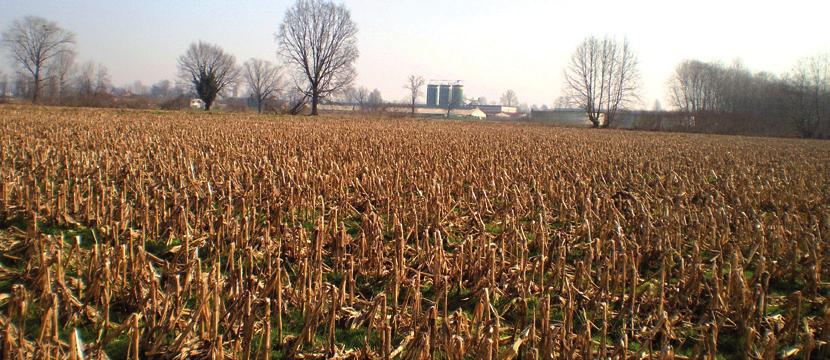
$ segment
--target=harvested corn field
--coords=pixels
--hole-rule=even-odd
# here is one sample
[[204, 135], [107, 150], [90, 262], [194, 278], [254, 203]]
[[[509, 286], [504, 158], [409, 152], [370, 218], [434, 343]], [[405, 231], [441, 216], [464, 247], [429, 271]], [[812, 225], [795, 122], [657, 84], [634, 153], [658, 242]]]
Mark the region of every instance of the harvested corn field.
[[0, 345], [3, 359], [181, 359], [362, 358], [437, 359], [826, 358], [830, 352], [830, 244], [830, 147], [827, 142], [555, 128], [537, 125], [329, 117], [320, 119], [170, 112], [58, 109], [0, 106]]

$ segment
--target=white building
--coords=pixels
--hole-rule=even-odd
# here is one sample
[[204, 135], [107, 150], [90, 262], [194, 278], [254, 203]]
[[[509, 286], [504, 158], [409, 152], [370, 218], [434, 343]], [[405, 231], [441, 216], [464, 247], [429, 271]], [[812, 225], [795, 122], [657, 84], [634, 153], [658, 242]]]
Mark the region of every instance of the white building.
[[196, 98], [190, 100], [190, 108], [195, 109], [205, 109], [205, 103], [203, 100]]

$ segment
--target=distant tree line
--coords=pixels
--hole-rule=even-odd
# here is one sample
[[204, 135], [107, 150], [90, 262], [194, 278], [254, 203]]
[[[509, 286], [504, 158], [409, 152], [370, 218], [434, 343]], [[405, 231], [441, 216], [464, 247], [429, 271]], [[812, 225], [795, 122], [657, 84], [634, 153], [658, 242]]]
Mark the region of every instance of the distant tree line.
[[830, 136], [830, 87], [828, 83], [828, 71], [830, 64], [826, 56], [816, 56], [799, 60], [793, 70], [780, 76], [765, 72], [752, 73], [739, 62], [728, 66], [717, 62], [703, 62], [696, 60], [687, 60], [678, 65], [668, 86], [671, 103], [678, 111], [696, 119], [694, 125], [704, 130], [708, 128], [738, 133], [774, 135], [796, 135], [809, 138]]
[[[240, 66], [234, 56], [218, 45], [202, 41], [193, 42], [178, 59], [178, 81], [163, 80], [148, 87], [139, 82], [121, 88], [113, 86], [109, 70], [105, 65], [91, 61], [77, 63], [76, 35], [53, 22], [33, 15], [18, 19], [2, 32], [2, 45], [14, 65], [15, 73], [0, 74], [0, 96], [27, 98], [33, 103], [90, 106], [181, 108], [188, 107], [193, 96], [201, 99], [205, 110], [210, 110], [219, 97], [239, 108], [317, 114], [319, 104], [329, 101], [344, 101], [363, 111], [380, 112], [387, 108], [379, 90], [353, 86], [356, 75], [354, 63], [358, 57], [357, 28], [346, 6], [326, 0], [297, 0], [287, 11], [276, 32], [277, 62], [251, 58]], [[731, 65], [687, 59], [677, 66], [666, 87], [672, 111], [664, 112], [658, 100], [653, 107], [656, 112], [634, 126], [646, 128], [746, 134], [812, 137], [830, 137], [830, 58], [825, 55], [800, 59], [790, 72], [778, 75], [765, 72], [754, 73], [737, 61]], [[554, 104], [555, 109], [581, 109], [594, 128], [615, 127], [621, 113], [644, 107], [639, 95], [640, 79], [637, 54], [626, 39], [589, 36], [578, 45], [563, 72], [563, 94]], [[423, 76], [411, 75], [404, 86], [410, 93], [404, 101], [413, 115], [425, 81]], [[541, 108], [520, 103], [514, 90], [507, 90], [500, 98], [502, 105], [517, 106], [522, 112]], [[665, 126], [668, 122], [683, 126]], [[246, 97], [239, 98], [240, 88]]]
[[[658, 100], [654, 106], [655, 114], [641, 113], [633, 126], [642, 128], [757, 135], [794, 136], [809, 138], [830, 138], [830, 58], [826, 55], [802, 58], [790, 72], [780, 75], [764, 72], [753, 73], [738, 61], [730, 65], [688, 59], [678, 65], [668, 84], [668, 95], [675, 112], [664, 113]], [[620, 41], [610, 37], [598, 38], [591, 35], [581, 43], [574, 52], [564, 73], [563, 96], [556, 100], [555, 109], [577, 108], [583, 110], [593, 127], [612, 127], [621, 112], [628, 112], [643, 105], [638, 95], [640, 78], [637, 57], [627, 40]], [[503, 97], [502, 102], [512, 102]]]
[[[317, 115], [318, 104], [326, 99], [343, 94], [351, 85], [356, 75], [354, 63], [358, 56], [356, 40], [357, 26], [351, 19], [350, 11], [343, 5], [324, 0], [298, 0], [286, 12], [283, 22], [277, 29], [278, 58], [284, 65], [260, 59], [251, 59], [240, 66], [233, 55], [226, 52], [218, 45], [200, 41], [192, 43], [178, 59], [178, 82], [173, 83], [166, 79], [148, 88], [139, 82], [123, 88], [114, 88], [106, 66], [90, 62], [79, 65], [75, 63], [75, 35], [54, 22], [35, 16], [28, 16], [14, 21], [2, 34], [2, 43], [17, 71], [11, 79], [0, 72], [0, 96], [27, 97], [32, 103], [49, 104], [95, 106], [119, 106], [176, 108], [189, 106], [189, 97], [197, 97], [202, 101], [205, 110], [210, 110], [218, 98], [238, 99], [238, 89], [246, 87], [247, 98], [240, 107], [254, 107], [258, 111], [275, 110], [299, 113], [310, 103], [310, 114]], [[367, 95], [368, 101], [373, 104], [383, 104], [378, 90]], [[286, 78], [293, 80], [293, 89], [289, 89]]]

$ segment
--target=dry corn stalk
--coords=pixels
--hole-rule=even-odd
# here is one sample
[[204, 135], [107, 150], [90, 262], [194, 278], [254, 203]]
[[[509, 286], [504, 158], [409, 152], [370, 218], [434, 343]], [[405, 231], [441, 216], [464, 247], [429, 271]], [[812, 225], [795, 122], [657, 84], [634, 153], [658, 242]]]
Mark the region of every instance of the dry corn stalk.
[[277, 353], [302, 358], [569, 358], [714, 358], [718, 353], [764, 359], [793, 355], [823, 359], [830, 351], [830, 311], [827, 303], [830, 220], [830, 150], [824, 143], [689, 135], [587, 132], [530, 125], [324, 119], [311, 126], [301, 118], [267, 119], [244, 115], [219, 119], [204, 115], [8, 107], [0, 108], [0, 332], [3, 359], [100, 357], [118, 342], [127, 344], [125, 353], [108, 356], [135, 359], [144, 357], [236, 359], [269, 358]]

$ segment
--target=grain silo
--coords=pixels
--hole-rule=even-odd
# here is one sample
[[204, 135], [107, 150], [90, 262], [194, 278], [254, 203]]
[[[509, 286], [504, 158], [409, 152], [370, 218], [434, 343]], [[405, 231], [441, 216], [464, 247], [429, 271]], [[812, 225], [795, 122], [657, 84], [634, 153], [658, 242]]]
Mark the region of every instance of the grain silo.
[[429, 84], [427, 87], [427, 106], [434, 107], [438, 106], [438, 85], [436, 84]]
[[459, 84], [454, 84], [456, 85], [452, 85], [452, 92], [451, 103], [453, 108], [460, 108], [464, 106], [464, 98], [463, 85]]
[[438, 103], [440, 107], [446, 107], [450, 104], [451, 96], [451, 85], [445, 84], [443, 84], [439, 86], [439, 99]]

